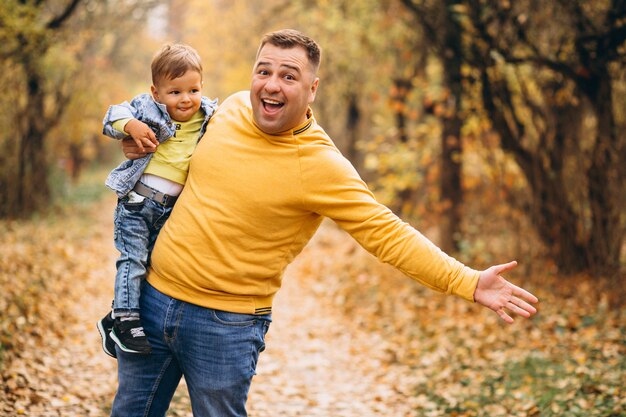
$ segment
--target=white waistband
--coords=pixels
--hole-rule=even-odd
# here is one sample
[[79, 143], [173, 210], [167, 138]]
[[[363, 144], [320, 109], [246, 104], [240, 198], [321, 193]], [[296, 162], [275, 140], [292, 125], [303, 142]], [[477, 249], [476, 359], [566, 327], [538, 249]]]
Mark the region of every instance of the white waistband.
[[178, 196], [181, 192], [184, 186], [173, 181], [151, 174], [143, 174], [140, 180], [142, 183], [156, 190], [168, 195], [173, 196]]

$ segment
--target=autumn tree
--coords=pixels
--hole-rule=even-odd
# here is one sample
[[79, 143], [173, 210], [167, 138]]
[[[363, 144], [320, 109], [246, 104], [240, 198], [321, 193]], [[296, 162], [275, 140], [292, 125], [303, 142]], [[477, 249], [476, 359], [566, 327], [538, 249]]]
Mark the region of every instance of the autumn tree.
[[26, 216], [47, 206], [51, 197], [48, 176], [54, 150], [45, 147], [51, 132], [61, 122], [70, 102], [76, 93], [83, 91], [77, 76], [90, 69], [82, 60], [94, 52], [93, 46], [102, 41], [107, 29], [111, 32], [117, 18], [133, 16], [133, 11], [143, 10], [155, 4], [151, 1], [138, 5], [134, 2], [81, 0], [53, 0], [47, 1], [7, 0], [0, 6], [0, 66], [4, 71], [0, 82], [4, 85], [10, 85], [16, 95], [15, 99], [3, 104], [6, 111], [2, 118], [3, 131], [0, 143], [7, 145], [1, 157], [0, 186], [4, 191], [0, 200], [0, 217]]
[[620, 253], [624, 240], [626, 138], [624, 134], [623, 101], [617, 94], [618, 88], [623, 92], [626, 56], [626, 2], [622, 0], [599, 1], [565, 0], [553, 2], [467, 0], [466, 28], [472, 37], [471, 46], [485, 113], [500, 136], [502, 147], [513, 155], [527, 181], [531, 197], [527, 208], [534, 225], [560, 270], [567, 273], [586, 271], [616, 276], [620, 267]]
[[10, 189], [15, 191], [6, 195], [9, 201], [3, 201], [2, 207], [5, 214], [14, 215], [28, 213], [44, 205], [49, 200], [49, 189], [47, 183], [46, 157], [43, 147], [46, 131], [57, 122], [68, 97], [63, 89], [58, 88], [51, 92], [46, 91], [45, 58], [54, 41], [55, 35], [62, 30], [63, 26], [76, 10], [81, 0], [72, 0], [49, 12], [46, 2], [10, 1], [4, 4], [1, 15], [2, 37], [0, 59], [11, 62], [13, 71], [22, 78], [23, 99], [15, 103], [19, 107], [16, 130], [17, 166], [14, 181], [10, 187], [6, 184], [2, 184], [5, 190]]
[[440, 167], [440, 194], [442, 210], [442, 217], [440, 221], [440, 244], [445, 251], [459, 250], [461, 219], [461, 205], [463, 200], [462, 185], [462, 151], [461, 129], [464, 121], [461, 112], [464, 96], [462, 78], [462, 67], [464, 63], [462, 39], [463, 32], [456, 15], [461, 0], [430, 1], [422, 0], [402, 0], [402, 2], [413, 15], [416, 22], [428, 41], [428, 46], [442, 63], [443, 85], [447, 92], [443, 111], [439, 116], [442, 125]]

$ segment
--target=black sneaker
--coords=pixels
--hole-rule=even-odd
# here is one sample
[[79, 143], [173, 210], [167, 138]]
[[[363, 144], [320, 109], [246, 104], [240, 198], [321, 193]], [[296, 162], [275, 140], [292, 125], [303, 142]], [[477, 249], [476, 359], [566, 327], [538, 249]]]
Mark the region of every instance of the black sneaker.
[[146, 336], [140, 319], [137, 318], [121, 320], [116, 318], [110, 335], [114, 342], [124, 351], [130, 353], [147, 354], [151, 353], [151, 347]]
[[116, 358], [115, 342], [113, 340], [110, 336], [110, 333], [112, 329], [114, 324], [114, 320], [111, 315], [111, 312], [110, 312], [97, 322], [97, 327], [99, 331], [100, 335], [102, 339], [102, 347], [105, 353], [111, 357]]

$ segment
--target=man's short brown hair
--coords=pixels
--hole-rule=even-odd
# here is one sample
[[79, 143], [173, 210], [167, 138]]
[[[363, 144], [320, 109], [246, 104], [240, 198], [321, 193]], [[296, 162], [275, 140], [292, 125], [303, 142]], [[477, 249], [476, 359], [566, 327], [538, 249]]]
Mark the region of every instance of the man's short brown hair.
[[202, 77], [202, 65], [200, 56], [195, 49], [190, 46], [183, 44], [166, 44], [158, 51], [154, 57], [151, 65], [152, 77], [152, 81], [153, 85], [157, 85], [161, 81], [167, 79], [172, 80], [182, 76], [188, 71], [197, 71]]
[[287, 49], [297, 47], [301, 47], [305, 49], [308, 59], [314, 70], [315, 74], [319, 68], [321, 57], [321, 50], [318, 44], [313, 39], [294, 29], [285, 29], [269, 33], [263, 36], [262, 40], [257, 52], [257, 58], [264, 45], [269, 44], [280, 48]]

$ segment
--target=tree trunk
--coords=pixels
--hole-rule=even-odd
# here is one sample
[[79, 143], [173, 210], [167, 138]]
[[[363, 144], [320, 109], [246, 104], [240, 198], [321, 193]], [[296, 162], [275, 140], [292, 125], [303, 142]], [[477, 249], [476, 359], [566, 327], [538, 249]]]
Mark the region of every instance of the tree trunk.
[[358, 105], [358, 98], [355, 92], [350, 92], [347, 101], [346, 129], [347, 133], [346, 156], [352, 163], [359, 172], [360, 168], [360, 154], [357, 147], [359, 136], [359, 126], [361, 118], [361, 112]]
[[532, 196], [530, 216], [541, 239], [545, 242], [551, 257], [563, 273], [573, 273], [585, 270], [588, 266], [585, 255], [585, 246], [580, 241], [580, 237], [577, 231], [581, 221], [580, 216], [571, 208], [571, 204], [567, 194], [567, 187], [561, 174], [545, 168], [541, 165], [541, 158], [534, 158], [532, 166], [524, 166], [520, 165], [530, 185]]
[[440, 228], [440, 245], [445, 252], [456, 252], [459, 248], [461, 218], [462, 220], [461, 207], [463, 196], [461, 181], [462, 175], [462, 148], [461, 133], [462, 121], [460, 115], [463, 93], [461, 69], [463, 58], [461, 40], [462, 30], [452, 13], [453, 7], [460, 2], [455, 0], [446, 2], [447, 24], [445, 28], [445, 38], [443, 48], [438, 51], [443, 64], [445, 84], [450, 92], [445, 108], [445, 113], [442, 119], [441, 156], [441, 167], [440, 180], [441, 200], [443, 207]]
[[[626, 136], [617, 133], [612, 86], [615, 77], [609, 69], [620, 62], [620, 49], [626, 40], [626, 32], [621, 21], [624, 1], [599, 6], [593, 13], [579, 1], [557, 2], [550, 12], [556, 15], [562, 13], [572, 27], [558, 26], [549, 31], [564, 35], [558, 50], [547, 52], [541, 39], [545, 29], [522, 23], [528, 15], [523, 9], [516, 11], [509, 5], [492, 4], [488, 10], [497, 17], [480, 9], [485, 3], [469, 0], [467, 10], [475, 31], [472, 45], [473, 63], [481, 75], [483, 105], [501, 139], [503, 149], [513, 154], [528, 182], [532, 195], [530, 215], [539, 234], [560, 270], [566, 273], [590, 272], [595, 275], [618, 276], [620, 267], [620, 253], [624, 240], [623, 214], [626, 148]], [[500, 65], [493, 60], [496, 56], [514, 68], [522, 69], [527, 65], [538, 72], [533, 81], [538, 90], [539, 100], [529, 99], [520, 80], [510, 81], [511, 73], [508, 69], [499, 74]], [[596, 128], [592, 132], [580, 122], [593, 112]], [[568, 104], [562, 106], [563, 98], [578, 109], [568, 116]], [[593, 25], [604, 8], [604, 26]], [[575, 47], [568, 54], [561, 48], [569, 42]], [[516, 29], [505, 35], [504, 30], [512, 25]], [[555, 92], [563, 93], [557, 100]], [[588, 136], [581, 139], [579, 131]]]
[[599, 72], [584, 90], [589, 98], [597, 120], [597, 136], [590, 167], [588, 171], [588, 189], [591, 214], [591, 230], [589, 240], [589, 263], [593, 270], [603, 275], [618, 276], [620, 253], [624, 237], [624, 228], [621, 217], [624, 188], [623, 180], [623, 169], [620, 165], [620, 161], [624, 153], [624, 140], [616, 135], [616, 124], [613, 111], [613, 96], [611, 80], [607, 69], [603, 68]]
[[549, 146], [544, 142], [534, 150], [530, 151], [522, 147], [525, 129], [524, 124], [515, 118], [515, 109], [506, 82], [488, 78], [488, 68], [482, 67], [483, 104], [501, 138], [503, 149], [512, 153], [528, 182], [532, 195], [530, 215], [536, 229], [560, 271], [569, 274], [573, 273], [590, 272], [596, 275], [618, 276], [620, 250], [623, 243], [623, 228], [620, 217], [620, 205], [623, 198], [623, 188], [620, 170], [620, 156], [623, 152], [623, 145], [617, 138], [612, 107], [611, 81], [607, 73], [585, 86], [585, 90], [595, 92], [589, 97], [597, 122], [597, 134], [589, 169], [584, 174], [588, 188], [584, 198], [591, 214], [573, 208], [563, 162], [564, 152], [562, 145], [566, 137], [571, 134], [571, 125], [583, 119], [584, 114], [582, 109], [572, 112], [564, 107], [552, 107], [551, 116], [556, 119], [553, 127], [555, 136]]
[[442, 218], [440, 221], [440, 245], [443, 250], [447, 252], [457, 251], [459, 248], [460, 232], [460, 226], [462, 217], [461, 210], [461, 206], [463, 198], [461, 183], [461, 165], [462, 145], [460, 135], [461, 125], [462, 123], [455, 111], [453, 117], [442, 119], [443, 127], [441, 142], [441, 165], [440, 182], [442, 213]]
[[430, 5], [425, 2], [418, 2], [411, 0], [402, 0], [403, 3], [421, 25], [425, 35], [433, 47], [443, 67], [444, 78], [443, 87], [448, 89], [450, 94], [445, 107], [445, 115], [441, 118], [442, 128], [440, 168], [441, 166], [440, 187], [440, 200], [442, 204], [442, 210], [440, 224], [440, 239], [439, 244], [445, 252], [455, 252], [459, 249], [461, 219], [462, 221], [461, 206], [463, 196], [461, 183], [462, 179], [461, 163], [462, 155], [461, 131], [462, 121], [459, 114], [463, 95], [461, 69], [464, 59], [462, 44], [462, 36], [463, 30], [455, 13], [463, 4], [463, 0], [445, 0], [445, 2], [434, 2]]
[[44, 147], [44, 139], [46, 132], [46, 127], [44, 109], [44, 92], [42, 86], [42, 79], [39, 72], [38, 61], [36, 58], [33, 62], [28, 59], [24, 67], [27, 81], [27, 93], [23, 129], [20, 129], [18, 140], [19, 144], [17, 186], [17, 200], [13, 206], [11, 215], [18, 217], [42, 209], [49, 200], [50, 194], [47, 178], [47, 170], [46, 153]]
[[63, 92], [63, 83], [46, 82], [47, 66], [43, 63], [54, 39], [54, 33], [59, 31], [75, 12], [82, 0], [68, 0], [61, 9], [57, 8], [58, 14], [53, 14], [47, 2], [22, 2], [21, 23], [13, 28], [16, 45], [4, 58], [22, 72], [18, 83], [23, 91], [23, 100], [18, 100], [14, 114], [18, 115], [13, 135], [17, 146], [16, 162], [11, 164], [7, 177], [12, 182], [6, 199], [0, 200], [0, 214], [9, 217], [24, 217], [46, 207], [50, 199], [50, 191], [48, 181], [48, 158], [44, 143], [49, 131], [58, 121], [63, 112], [67, 97]]
[[[407, 131], [407, 103], [408, 97], [413, 87], [412, 78], [396, 78], [393, 82], [393, 88], [391, 93], [391, 97], [398, 140], [402, 143], [407, 143], [409, 138]], [[390, 208], [401, 217], [409, 217], [414, 208], [411, 202], [414, 196], [414, 190], [410, 185], [398, 191], [396, 201], [392, 204]]]

